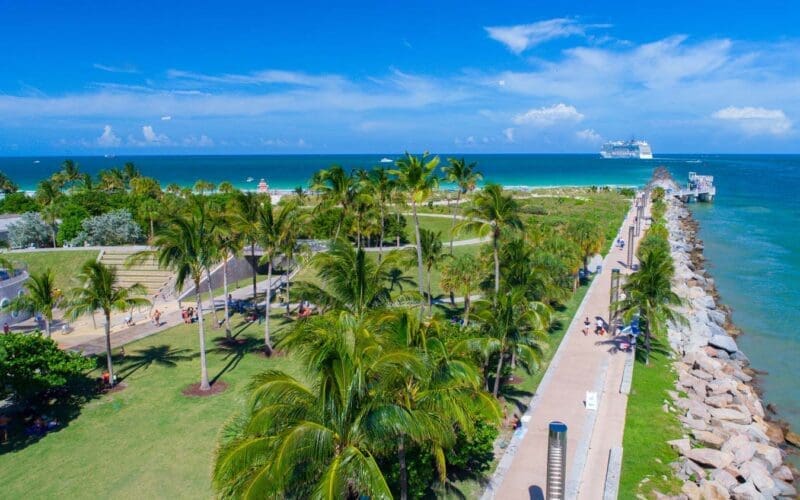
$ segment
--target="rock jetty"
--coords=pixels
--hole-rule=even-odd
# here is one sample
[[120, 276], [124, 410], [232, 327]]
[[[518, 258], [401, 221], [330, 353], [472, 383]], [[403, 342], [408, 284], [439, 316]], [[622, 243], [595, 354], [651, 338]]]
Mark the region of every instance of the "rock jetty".
[[671, 401], [665, 406], [677, 412], [686, 432], [684, 438], [670, 442], [682, 457], [673, 466], [677, 477], [684, 481], [680, 498], [699, 499], [728, 499], [797, 498], [796, 473], [784, 463], [787, 445], [783, 427], [768, 419], [753, 383], [753, 372], [748, 367], [748, 359], [739, 349], [734, 337], [737, 332], [731, 323], [729, 311], [719, 304], [713, 280], [704, 270], [703, 245], [697, 238], [697, 225], [686, 208], [678, 200], [669, 200], [666, 216], [675, 268], [674, 291], [685, 301], [679, 311], [686, 319], [685, 324], [669, 324], [668, 332], [670, 345], [678, 355], [674, 365], [677, 377], [676, 390], [670, 392]]

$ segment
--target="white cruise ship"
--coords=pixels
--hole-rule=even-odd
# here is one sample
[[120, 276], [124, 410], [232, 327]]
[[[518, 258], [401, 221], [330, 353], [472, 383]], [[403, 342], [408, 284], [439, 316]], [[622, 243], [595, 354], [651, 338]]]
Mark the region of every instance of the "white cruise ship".
[[605, 143], [602, 147], [600, 153], [603, 158], [618, 159], [654, 159], [650, 145], [645, 141], [635, 140], [629, 141], [613, 141]]

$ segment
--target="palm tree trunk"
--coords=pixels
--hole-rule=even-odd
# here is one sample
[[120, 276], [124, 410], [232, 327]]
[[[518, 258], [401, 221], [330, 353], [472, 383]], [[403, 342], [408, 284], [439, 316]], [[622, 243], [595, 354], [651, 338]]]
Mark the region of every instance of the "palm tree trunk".
[[383, 261], [382, 260], [383, 248], [383, 242], [385, 235], [385, 231], [384, 227], [385, 223], [384, 208], [383, 204], [381, 204], [380, 209], [380, 223], [381, 227], [379, 245], [379, 262]]
[[255, 243], [251, 243], [251, 256], [253, 268], [252, 278], [253, 298], [254, 306], [257, 299], [257, 275], [258, 263], [255, 258]]
[[48, 338], [51, 338], [51, 326], [50, 321], [45, 315], [44, 319], [45, 323], [45, 327], [46, 333]]
[[227, 268], [228, 256], [225, 254], [223, 262], [223, 294], [224, 298], [225, 330], [226, 338], [231, 339], [230, 316], [228, 296], [228, 281]]
[[216, 310], [211, 278], [210, 269], [206, 266], [207, 287], [209, 292], [211, 304], [211, 309], [214, 320], [214, 328], [219, 328], [220, 324]]
[[498, 246], [498, 236], [496, 233], [493, 239], [494, 261], [495, 268], [494, 273], [495, 274], [494, 279], [495, 283], [494, 290], [495, 288], [494, 301], [495, 306], [499, 297], [500, 279], [499, 249]]
[[462, 326], [467, 326], [469, 319], [468, 321], [470, 311], [471, 303], [471, 299], [467, 293], [464, 298], [465, 308], [464, 312], [464, 316]]
[[272, 353], [272, 348], [270, 334], [270, 312], [271, 290], [272, 264], [271, 258], [268, 262], [268, 268], [267, 281], [265, 295], [265, 351], [268, 355]]
[[397, 230], [396, 237], [396, 248], [400, 248], [400, 238], [401, 240], [400, 233], [400, 216], [399, 207], [396, 213], [396, 223], [397, 221], [396, 228], [396, 232]]
[[453, 208], [453, 217], [451, 227], [451, 234], [449, 252], [451, 256], [453, 253], [454, 233], [454, 229], [456, 224], [457, 212], [460, 203], [461, 193], [461, 189], [459, 189], [458, 192], [456, 203]]
[[107, 369], [109, 376], [109, 383], [113, 386], [115, 385], [115, 381], [113, 369], [112, 355], [110, 337], [110, 311], [105, 311], [105, 337], [106, 349], [107, 365]]
[[432, 310], [432, 282], [431, 269], [430, 266], [427, 270], [427, 276], [428, 300], [429, 312], [433, 311]]
[[407, 470], [404, 441], [404, 436], [400, 435], [398, 442], [398, 452], [400, 483], [400, 500], [407, 500], [408, 494], [408, 489]]
[[412, 200], [416, 242], [416, 250], [418, 261], [418, 287], [420, 295], [423, 296], [422, 305], [424, 309], [423, 270], [423, 266], [420, 230], [416, 202]]
[[195, 282], [195, 287], [198, 317], [198, 331], [200, 351], [201, 377], [200, 386], [200, 390], [205, 391], [210, 390], [206, 358], [204, 322], [204, 316], [200, 291], [200, 279], [198, 278]]
[[152, 241], [154, 237], [154, 220], [152, 216], [150, 218], [150, 241]]
[[56, 234], [55, 224], [54, 223], [51, 227], [52, 231], [51, 230], [52, 234], [53, 247], [55, 248], [57, 247]]
[[499, 358], [496, 370], [493, 391], [493, 397], [497, 397], [499, 390], [501, 373], [502, 369], [504, 353], [503, 349], [499, 353]]
[[516, 350], [512, 350], [511, 353], [511, 362], [510, 360], [511, 366], [510, 364], [512, 371], [515, 369], [516, 369]]

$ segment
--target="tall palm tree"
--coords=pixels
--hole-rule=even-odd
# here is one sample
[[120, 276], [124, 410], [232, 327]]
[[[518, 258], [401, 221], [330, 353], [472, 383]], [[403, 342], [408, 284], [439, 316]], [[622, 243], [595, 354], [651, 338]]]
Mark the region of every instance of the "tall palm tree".
[[25, 283], [27, 293], [20, 295], [12, 300], [8, 306], [11, 311], [18, 312], [25, 312], [29, 314], [33, 314], [40, 313], [44, 319], [46, 335], [51, 337], [51, 326], [53, 318], [53, 310], [58, 307], [62, 298], [60, 291], [56, 288], [54, 274], [50, 268], [47, 268], [39, 274], [32, 274]]
[[146, 198], [139, 206], [139, 210], [140, 216], [148, 220], [149, 224], [149, 236], [148, 240], [152, 241], [155, 235], [155, 221], [161, 213], [162, 204], [156, 200], [151, 198]]
[[219, 184], [218, 189], [219, 192], [225, 194], [229, 194], [233, 193], [237, 190], [236, 189], [231, 182], [227, 181], [224, 181]]
[[215, 228], [215, 223], [208, 213], [206, 203], [190, 198], [190, 210], [186, 213], [172, 213], [157, 231], [153, 244], [156, 250], [142, 252], [134, 255], [133, 262], [138, 258], [147, 258], [154, 254], [160, 267], [170, 269], [176, 274], [175, 283], [175, 291], [179, 293], [189, 279], [194, 287], [198, 317], [198, 338], [199, 342], [201, 371], [200, 390], [210, 390], [206, 359], [204, 315], [201, 294], [201, 282], [204, 272], [211, 263], [213, 258], [210, 247]]
[[569, 226], [569, 237], [579, 246], [585, 272], [589, 273], [588, 264], [589, 258], [601, 250], [605, 239], [600, 225], [595, 222], [585, 219], [579, 219]]
[[440, 263], [444, 257], [443, 250], [442, 236], [441, 231], [436, 232], [425, 229], [420, 229], [422, 256], [427, 275], [428, 308], [432, 309], [432, 269]]
[[518, 357], [529, 367], [539, 361], [541, 352], [540, 344], [546, 340], [546, 330], [549, 326], [550, 318], [550, 309], [540, 303], [528, 301], [524, 289], [515, 288], [502, 295], [494, 306], [485, 302], [477, 302], [475, 316], [484, 329], [491, 344], [490, 349], [496, 353], [498, 358], [494, 376], [494, 384], [492, 392], [495, 397], [498, 395], [504, 361], [507, 354], [511, 354], [513, 367]]
[[224, 210], [219, 210], [211, 217], [217, 217], [213, 227], [212, 238], [213, 242], [212, 245], [217, 251], [222, 262], [223, 274], [224, 318], [226, 339], [231, 339], [232, 333], [230, 323], [230, 305], [228, 299], [228, 263], [230, 259], [239, 256], [242, 250], [243, 242], [241, 235], [231, 223], [232, 215]]
[[394, 403], [396, 382], [409, 371], [421, 371], [424, 365], [412, 350], [384, 350], [372, 334], [373, 321], [346, 313], [334, 312], [299, 322], [277, 345], [292, 349], [306, 371], [305, 382], [283, 372], [271, 370], [256, 376], [250, 386], [250, 399], [247, 412], [228, 426], [224, 433], [228, 437], [217, 450], [212, 481], [220, 497], [260, 498], [285, 497], [336, 499], [368, 496], [374, 498], [391, 498], [391, 492], [375, 459], [376, 454], [385, 450], [387, 437], [396, 435], [399, 429], [419, 440], [432, 433], [431, 427], [416, 422], [406, 410]]
[[321, 285], [305, 282], [297, 283], [298, 292], [315, 303], [327, 309], [349, 311], [359, 317], [369, 311], [387, 305], [391, 297], [392, 284], [405, 280], [393, 278], [393, 274], [402, 257], [398, 251], [389, 252], [384, 260], [377, 263], [367, 257], [363, 249], [356, 249], [345, 240], [341, 239], [332, 243], [328, 252], [318, 253], [312, 258], [311, 263], [321, 281]]
[[81, 174], [77, 163], [70, 159], [66, 159], [62, 164], [62, 169], [51, 177], [51, 179], [57, 187], [59, 189], [63, 189], [72, 183], [81, 179]]
[[472, 304], [471, 297], [472, 293], [477, 289], [481, 281], [484, 269], [480, 260], [471, 254], [465, 254], [449, 259], [444, 263], [441, 274], [441, 285], [443, 289], [451, 294], [451, 301], [454, 305], [454, 293], [457, 292], [463, 296], [464, 300], [464, 313], [462, 323], [463, 326], [467, 326], [469, 322], [470, 309]]
[[265, 349], [268, 354], [272, 352], [272, 347], [270, 335], [270, 310], [271, 302], [273, 261], [286, 245], [286, 241], [294, 230], [293, 225], [298, 223], [297, 219], [299, 212], [299, 207], [295, 199], [291, 199], [278, 210], [273, 207], [269, 197], [265, 197], [258, 212], [255, 237], [263, 253], [259, 263], [267, 264], [267, 276], [265, 294]]
[[379, 261], [383, 259], [383, 246], [385, 235], [385, 213], [387, 205], [391, 198], [394, 190], [396, 189], [395, 181], [390, 175], [388, 171], [382, 167], [379, 166], [372, 169], [369, 174], [369, 184], [373, 195], [373, 199], [378, 207], [380, 215]]
[[128, 287], [117, 286], [117, 269], [92, 259], [87, 261], [82, 267], [77, 279], [80, 285], [72, 288], [69, 293], [67, 315], [74, 319], [84, 314], [90, 314], [99, 310], [103, 312], [106, 346], [107, 369], [111, 383], [115, 384], [111, 352], [110, 332], [111, 324], [111, 313], [115, 311], [124, 312], [137, 306], [150, 305], [149, 301], [142, 296], [146, 294], [146, 289], [138, 283]]
[[0, 171], [0, 192], [7, 195], [8, 194], [16, 192], [18, 190], [18, 186], [4, 173]]
[[322, 202], [318, 208], [325, 208], [335, 206], [341, 206], [342, 214], [337, 225], [334, 240], [338, 239], [343, 221], [349, 213], [356, 193], [355, 186], [355, 181], [352, 175], [348, 174], [340, 165], [335, 165], [329, 168], [321, 170], [314, 175], [311, 184], [311, 188], [320, 194]]
[[233, 199], [232, 214], [232, 223], [242, 238], [244, 243], [250, 246], [252, 270], [252, 280], [253, 300], [255, 304], [257, 297], [257, 283], [258, 261], [255, 254], [255, 247], [257, 243], [258, 235], [258, 225], [262, 204], [266, 196], [252, 192], [245, 192], [239, 191]]
[[358, 248], [362, 248], [362, 237], [365, 227], [365, 218], [367, 214], [374, 205], [374, 200], [369, 182], [368, 172], [362, 169], [359, 169], [353, 172], [353, 179], [354, 179], [352, 200], [351, 203], [355, 213], [356, 237], [356, 244]]
[[195, 182], [194, 189], [195, 193], [200, 194], [198, 195], [203, 195], [207, 193], [212, 193], [216, 189], [216, 185], [212, 182], [201, 179]]
[[56, 247], [56, 228], [55, 224], [58, 216], [58, 204], [64, 196], [57, 184], [52, 180], [43, 180], [38, 185], [34, 196], [37, 202], [41, 205], [42, 218], [47, 222], [51, 229], [53, 242], [53, 246]]
[[468, 164], [464, 159], [448, 158], [448, 165], [443, 167], [446, 182], [451, 182], [457, 184], [457, 197], [456, 202], [453, 208], [453, 217], [451, 229], [449, 254], [453, 255], [453, 246], [457, 216], [462, 195], [472, 191], [476, 188], [477, 184], [483, 177], [481, 173], [476, 169], [478, 163], [474, 162]]
[[623, 288], [626, 294], [625, 299], [614, 305], [623, 315], [628, 323], [638, 315], [640, 324], [645, 334], [645, 361], [649, 362], [652, 335], [665, 337], [668, 322], [682, 322], [686, 320], [673, 309], [682, 304], [682, 300], [672, 291], [671, 280], [674, 273], [674, 266], [669, 250], [662, 247], [654, 246], [648, 251], [640, 252], [639, 259], [639, 270], [626, 278], [626, 282]]
[[495, 302], [499, 294], [500, 281], [499, 241], [505, 229], [521, 229], [523, 225], [519, 215], [519, 208], [517, 202], [509, 195], [504, 195], [501, 186], [496, 184], [487, 184], [474, 198], [471, 204], [466, 207], [465, 214], [468, 219], [458, 225], [459, 229], [473, 230], [482, 236], [491, 235], [492, 241], [495, 268], [494, 272], [495, 292]]
[[399, 187], [404, 190], [408, 200], [411, 202], [415, 229], [416, 247], [418, 270], [418, 284], [420, 296], [424, 298], [423, 283], [423, 262], [419, 220], [417, 212], [418, 205], [425, 202], [431, 195], [433, 191], [438, 185], [439, 179], [436, 173], [436, 169], [440, 161], [438, 155], [430, 159], [427, 152], [418, 157], [407, 152], [404, 157], [396, 161], [397, 169], [391, 172], [396, 175]]

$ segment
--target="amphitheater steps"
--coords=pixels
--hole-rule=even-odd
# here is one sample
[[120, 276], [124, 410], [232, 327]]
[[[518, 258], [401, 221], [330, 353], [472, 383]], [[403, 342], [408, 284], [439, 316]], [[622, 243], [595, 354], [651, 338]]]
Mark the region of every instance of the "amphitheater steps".
[[148, 297], [163, 292], [169, 292], [168, 287], [173, 277], [173, 273], [168, 270], [160, 269], [156, 261], [151, 257], [130, 266], [126, 266], [127, 259], [138, 250], [128, 249], [107, 248], [103, 252], [100, 260], [104, 264], [115, 267], [117, 271], [117, 284], [124, 286], [130, 286], [138, 282], [146, 288]]

